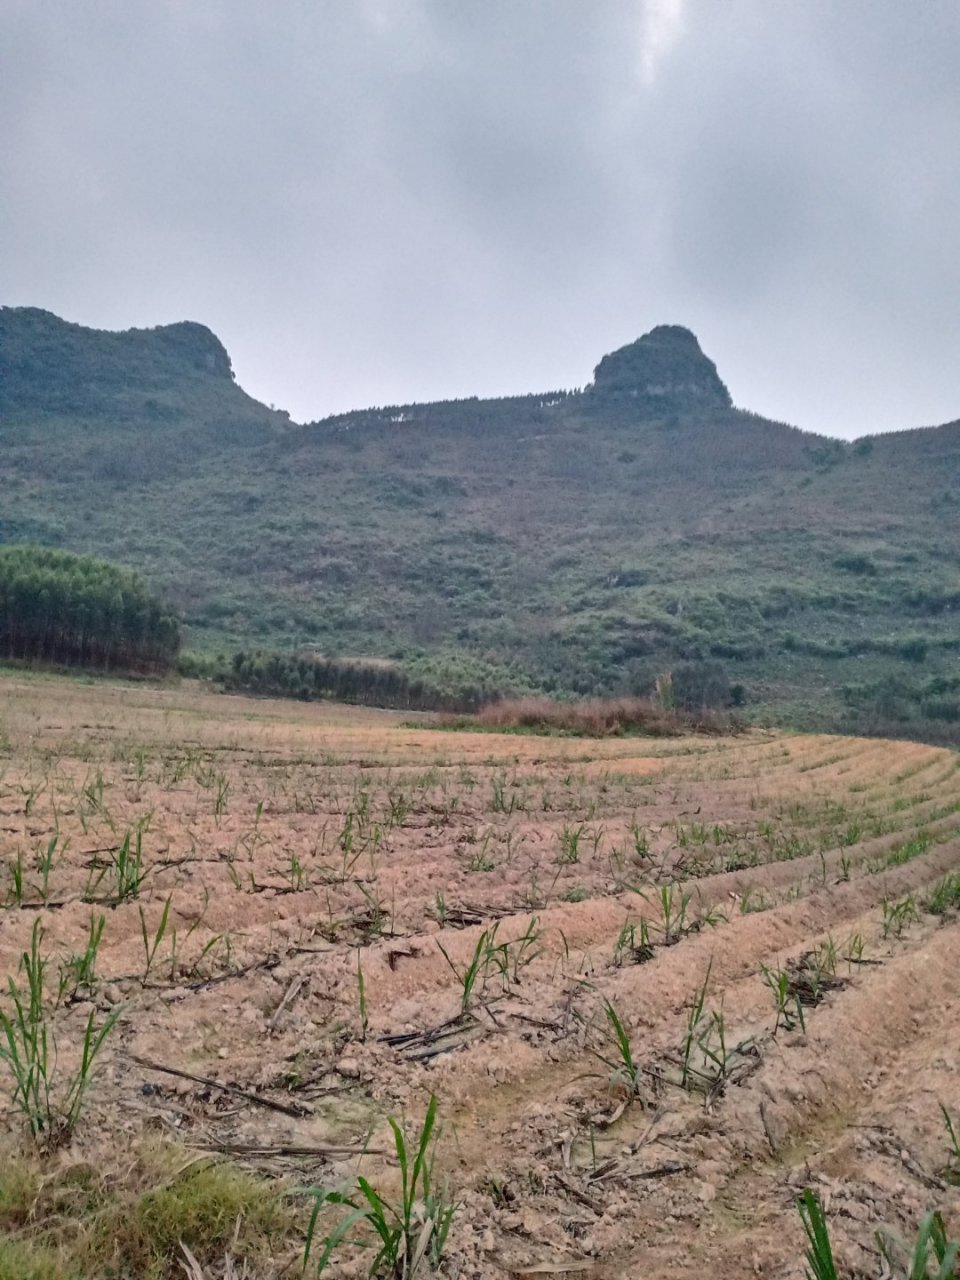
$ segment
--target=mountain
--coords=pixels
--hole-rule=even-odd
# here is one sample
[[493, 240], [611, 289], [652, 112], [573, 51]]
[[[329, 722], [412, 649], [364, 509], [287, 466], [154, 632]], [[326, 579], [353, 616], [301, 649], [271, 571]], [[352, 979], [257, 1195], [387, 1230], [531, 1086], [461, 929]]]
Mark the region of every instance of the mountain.
[[666, 669], [728, 683], [748, 713], [835, 727], [920, 715], [949, 737], [960, 714], [956, 659], [960, 641], [960, 422], [843, 443], [739, 410], [692, 332], [665, 325], [601, 359], [586, 390], [372, 408], [301, 425], [255, 402], [236, 385], [225, 349], [207, 328], [187, 323], [121, 333], [94, 332], [32, 308], [2, 308], [0, 320], [0, 539], [67, 547], [134, 567], [184, 609], [191, 645], [209, 651], [259, 646], [385, 657], [450, 680], [487, 681], [491, 686], [584, 693], [641, 690]]
[[229, 355], [214, 334], [203, 325], [189, 322], [117, 333], [93, 330], [69, 323], [39, 308], [0, 308], [0, 431], [7, 449], [31, 448], [48, 455], [45, 462], [26, 453], [21, 460], [28, 468], [50, 475], [76, 475], [92, 482], [141, 478], [148, 481], [189, 470], [198, 460], [224, 449], [262, 445], [288, 423], [287, 415], [273, 412], [246, 395], [235, 383]]

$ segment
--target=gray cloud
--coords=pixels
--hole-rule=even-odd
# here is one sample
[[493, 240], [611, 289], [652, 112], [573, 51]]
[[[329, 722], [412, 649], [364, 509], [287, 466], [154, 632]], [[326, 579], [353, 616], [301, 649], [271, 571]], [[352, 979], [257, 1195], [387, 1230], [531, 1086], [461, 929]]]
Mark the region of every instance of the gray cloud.
[[284, 0], [7, 0], [0, 14], [0, 241], [3, 245], [0, 301], [44, 306], [79, 322], [115, 328], [193, 317], [210, 325], [229, 347], [242, 385], [302, 419], [366, 404], [580, 385], [601, 355], [662, 321], [693, 326], [740, 404], [818, 430], [847, 436], [960, 416], [960, 270], [955, 213], [960, 204], [960, 11], [951, 0], [847, 0], [839, 6], [820, 0], [484, 0]]

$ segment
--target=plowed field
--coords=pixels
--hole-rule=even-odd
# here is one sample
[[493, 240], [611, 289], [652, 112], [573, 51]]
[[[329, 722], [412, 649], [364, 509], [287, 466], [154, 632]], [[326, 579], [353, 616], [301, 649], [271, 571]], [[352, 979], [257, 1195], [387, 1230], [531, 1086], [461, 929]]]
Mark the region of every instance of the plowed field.
[[[880, 1275], [874, 1232], [881, 1227], [910, 1237], [927, 1208], [942, 1207], [956, 1234], [960, 1205], [941, 1107], [960, 1114], [960, 937], [956, 909], [960, 848], [960, 757], [948, 750], [898, 742], [754, 733], [735, 738], [593, 741], [404, 727], [400, 715], [107, 685], [7, 679], [0, 683], [0, 972], [12, 976], [41, 921], [62, 1068], [75, 1064], [86, 1019], [118, 1011], [73, 1141], [56, 1159], [119, 1166], [121, 1153], [156, 1135], [308, 1186], [343, 1187], [361, 1172], [388, 1194], [398, 1180], [387, 1116], [419, 1124], [431, 1095], [438, 1099], [437, 1170], [460, 1202], [445, 1249], [444, 1275], [467, 1277], [579, 1273], [602, 1277], [802, 1276], [804, 1242], [795, 1200], [808, 1185], [822, 1199], [846, 1273]], [[105, 920], [92, 982], [69, 967], [101, 915]], [[370, 1260], [345, 1249], [329, 1274], [365, 1274]], [[296, 1240], [268, 1274], [297, 1273]], [[24, 1126], [10, 1107], [4, 1140], [12, 1151]], [[628, 1062], [615, 1041], [615, 1020], [630, 1042]]]

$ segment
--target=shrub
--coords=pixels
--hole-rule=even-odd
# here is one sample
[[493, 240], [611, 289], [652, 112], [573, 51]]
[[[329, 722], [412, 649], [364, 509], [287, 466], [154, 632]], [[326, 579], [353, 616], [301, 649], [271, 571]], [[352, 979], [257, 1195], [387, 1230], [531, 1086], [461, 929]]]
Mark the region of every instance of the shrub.
[[717, 661], [684, 662], [671, 670], [674, 701], [677, 706], [690, 711], [710, 707], [726, 707], [730, 705], [730, 683], [724, 667]]
[[412, 674], [390, 661], [325, 657], [309, 654], [257, 650], [236, 652], [229, 661], [188, 654], [177, 664], [182, 675], [212, 679], [228, 691], [297, 699], [302, 701], [331, 700], [348, 703], [408, 710], [473, 711], [482, 703], [485, 694], [478, 688], [468, 683], [453, 687], [434, 684], [429, 679]]
[[692, 712], [681, 708], [665, 707], [650, 699], [630, 697], [563, 702], [543, 697], [525, 697], [494, 702], [482, 708], [474, 718], [474, 723], [485, 727], [600, 737], [633, 733], [654, 736], [670, 736], [693, 732], [726, 733], [737, 731], [739, 726], [730, 715], [714, 710]]

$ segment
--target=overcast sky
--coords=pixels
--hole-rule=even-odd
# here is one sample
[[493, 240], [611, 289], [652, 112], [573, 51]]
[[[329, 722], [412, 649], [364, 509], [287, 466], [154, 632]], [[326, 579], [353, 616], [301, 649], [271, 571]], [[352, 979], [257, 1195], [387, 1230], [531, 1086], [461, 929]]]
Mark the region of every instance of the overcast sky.
[[80, 323], [115, 329], [190, 318], [210, 325], [229, 349], [241, 385], [302, 421], [365, 405], [582, 386], [601, 356], [663, 322], [692, 327], [741, 407], [843, 437], [960, 418], [960, 4], [955, 0], [140, 0], [0, 0], [0, 303], [41, 306]]

